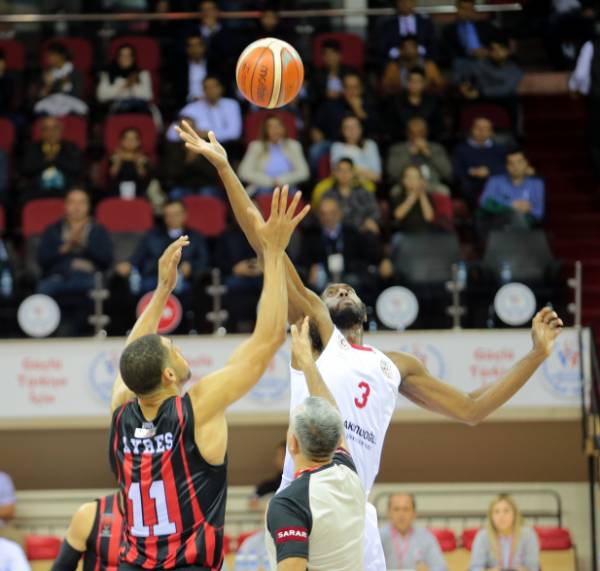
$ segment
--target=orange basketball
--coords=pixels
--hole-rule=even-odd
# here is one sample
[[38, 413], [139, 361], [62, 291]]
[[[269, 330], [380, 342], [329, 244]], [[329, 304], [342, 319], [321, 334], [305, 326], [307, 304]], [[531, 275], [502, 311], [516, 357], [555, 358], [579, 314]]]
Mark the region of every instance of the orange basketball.
[[258, 106], [271, 109], [283, 106], [292, 101], [298, 93], [302, 85], [304, 77], [304, 69], [302, 61], [296, 50], [287, 42], [273, 38], [263, 38], [247, 46], [238, 59], [236, 70], [236, 79], [238, 87], [247, 100]]

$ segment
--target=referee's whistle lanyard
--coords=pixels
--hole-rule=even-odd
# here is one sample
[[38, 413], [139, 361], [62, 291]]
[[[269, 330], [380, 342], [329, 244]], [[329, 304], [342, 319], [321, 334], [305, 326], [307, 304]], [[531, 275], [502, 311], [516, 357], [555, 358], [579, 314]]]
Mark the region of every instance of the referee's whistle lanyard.
[[[394, 549], [398, 564], [403, 565], [405, 559], [410, 547], [410, 543], [412, 538], [413, 532], [412, 528], [404, 538], [400, 534], [393, 526], [392, 528], [392, 540]], [[418, 556], [421, 554], [417, 553], [416, 555]]]

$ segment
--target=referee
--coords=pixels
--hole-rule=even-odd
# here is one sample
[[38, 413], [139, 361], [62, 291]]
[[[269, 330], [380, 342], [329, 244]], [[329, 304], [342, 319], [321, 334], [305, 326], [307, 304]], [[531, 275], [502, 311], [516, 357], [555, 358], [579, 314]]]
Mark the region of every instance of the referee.
[[300, 333], [296, 326], [292, 326], [292, 344], [293, 366], [305, 373], [310, 395], [291, 415], [287, 444], [295, 465], [295, 480], [272, 498], [267, 511], [267, 547], [271, 561], [271, 568], [280, 571], [305, 571], [309, 566], [311, 571], [359, 571], [363, 569], [363, 550], [366, 497], [350, 454], [346, 451], [343, 424], [334, 399], [323, 381], [314, 361], [309, 335], [308, 317], [304, 319]]

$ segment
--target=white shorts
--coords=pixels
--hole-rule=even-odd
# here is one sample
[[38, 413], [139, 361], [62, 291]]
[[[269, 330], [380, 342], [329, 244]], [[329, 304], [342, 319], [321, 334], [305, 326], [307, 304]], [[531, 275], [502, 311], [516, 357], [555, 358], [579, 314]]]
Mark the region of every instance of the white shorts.
[[371, 503], [367, 503], [366, 507], [365, 522], [364, 560], [364, 571], [385, 571], [386, 567], [385, 558], [380, 536], [376, 509]]

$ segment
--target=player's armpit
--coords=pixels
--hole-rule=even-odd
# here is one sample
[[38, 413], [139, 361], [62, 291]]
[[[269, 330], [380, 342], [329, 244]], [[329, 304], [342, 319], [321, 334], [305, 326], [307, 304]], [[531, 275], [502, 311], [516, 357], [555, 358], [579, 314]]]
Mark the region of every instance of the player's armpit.
[[277, 571], [306, 571], [308, 567], [307, 566], [308, 563], [306, 559], [297, 557], [289, 557], [278, 563], [277, 567]]
[[73, 549], [81, 552], [85, 551], [88, 538], [92, 530], [95, 517], [96, 517], [97, 506], [97, 502], [88, 502], [79, 507], [73, 516], [66, 534], [65, 538]]
[[134, 398], [136, 394], [129, 390], [124, 383], [120, 374], [119, 374], [114, 384], [111, 396], [111, 402], [110, 409], [112, 413], [121, 406]]

